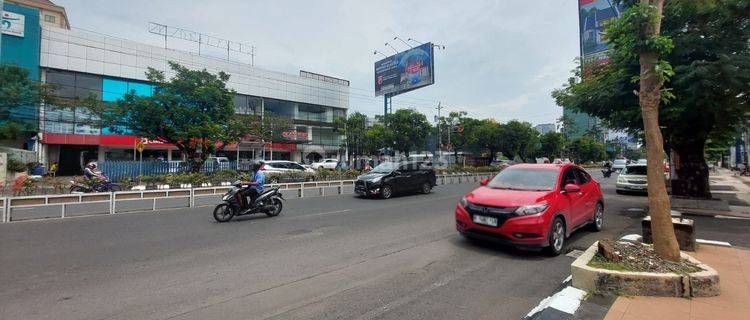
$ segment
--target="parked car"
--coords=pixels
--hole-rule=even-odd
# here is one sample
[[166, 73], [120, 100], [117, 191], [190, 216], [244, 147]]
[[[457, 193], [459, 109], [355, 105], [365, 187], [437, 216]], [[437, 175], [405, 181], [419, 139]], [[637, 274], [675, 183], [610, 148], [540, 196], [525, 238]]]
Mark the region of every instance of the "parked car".
[[626, 159], [615, 159], [612, 165], [612, 170], [614, 171], [618, 171], [618, 172], [625, 168], [629, 163], [630, 162]]
[[471, 239], [482, 239], [500, 242], [523, 248], [545, 248], [553, 255], [557, 255], [564, 251], [566, 238], [574, 231], [581, 227], [590, 225], [594, 231], [600, 231], [603, 225], [604, 213], [604, 204], [600, 186], [586, 171], [573, 164], [517, 164], [500, 172], [491, 180], [483, 179], [480, 187], [470, 192], [460, 200], [455, 209], [456, 228], [464, 236]]
[[306, 172], [313, 173], [314, 170], [304, 167], [298, 163], [292, 161], [282, 160], [270, 160], [265, 162], [264, 168], [266, 173], [272, 173], [295, 172]]
[[647, 165], [643, 164], [632, 164], [626, 166], [620, 173], [616, 182], [616, 192], [619, 194], [630, 192], [637, 192], [642, 193], [647, 192]]
[[641, 164], [646, 165], [647, 163], [647, 159], [638, 159], [636, 163], [637, 164]]
[[324, 159], [319, 162], [316, 162], [311, 164], [311, 168], [317, 170], [322, 168], [325, 169], [331, 169], [331, 170], [335, 169], [337, 164], [339, 163], [338, 159]]
[[355, 183], [355, 193], [361, 197], [378, 196], [384, 199], [390, 198], [397, 193], [401, 193], [418, 191], [425, 194], [430, 193], [433, 187], [436, 186], [436, 177], [435, 172], [432, 167], [420, 162], [383, 162], [374, 168], [369, 172], [358, 177]]
[[504, 160], [496, 160], [491, 162], [490, 165], [490, 166], [495, 167], [506, 167], [509, 165], [513, 165], [512, 160], [508, 160], [506, 159]]

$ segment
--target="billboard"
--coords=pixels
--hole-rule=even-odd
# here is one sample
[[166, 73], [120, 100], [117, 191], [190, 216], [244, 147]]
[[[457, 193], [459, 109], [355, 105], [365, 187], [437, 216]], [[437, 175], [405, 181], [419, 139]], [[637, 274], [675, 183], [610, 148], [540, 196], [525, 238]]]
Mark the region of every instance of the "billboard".
[[609, 49], [609, 44], [604, 34], [607, 20], [618, 17], [623, 7], [623, 0], [579, 0], [579, 31], [581, 50], [581, 55], [584, 60], [584, 64], [592, 62], [601, 63], [606, 63], [608, 60], [607, 52]]
[[0, 20], [0, 29], [2, 34], [6, 34], [20, 37], [24, 37], [25, 20], [25, 16], [11, 12], [6, 11], [2, 11], [2, 20]]
[[395, 95], [433, 84], [434, 82], [434, 70], [433, 47], [432, 43], [427, 43], [396, 54], [376, 62], [374, 66], [375, 74], [375, 92], [376, 96], [387, 95]]

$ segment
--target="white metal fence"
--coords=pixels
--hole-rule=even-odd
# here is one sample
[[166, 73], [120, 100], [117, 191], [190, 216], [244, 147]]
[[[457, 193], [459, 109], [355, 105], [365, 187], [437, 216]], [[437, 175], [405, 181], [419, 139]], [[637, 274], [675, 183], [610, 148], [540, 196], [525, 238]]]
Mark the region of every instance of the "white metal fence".
[[[141, 191], [125, 191], [109, 193], [97, 193], [8, 197], [0, 198], [1, 222], [19, 221], [52, 218], [63, 218], [77, 216], [108, 214], [116, 214], [178, 208], [184, 208], [215, 205], [221, 201], [221, 196], [232, 186], [215, 186], [187, 189], [147, 190]], [[296, 183], [269, 184], [268, 187], [278, 187], [285, 198], [319, 197], [329, 195], [353, 194], [355, 180], [340, 180], [336, 181], [302, 182]], [[464, 183], [475, 183], [484, 178], [491, 178], [495, 173], [453, 174], [437, 175], [437, 185]]]

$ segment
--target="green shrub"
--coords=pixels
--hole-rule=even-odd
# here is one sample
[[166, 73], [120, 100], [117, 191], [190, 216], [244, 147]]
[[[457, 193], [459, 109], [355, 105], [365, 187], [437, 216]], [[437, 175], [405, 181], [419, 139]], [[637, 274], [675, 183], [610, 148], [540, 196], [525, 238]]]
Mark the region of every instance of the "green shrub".
[[27, 165], [22, 162], [14, 158], [10, 157], [8, 157], [7, 162], [7, 171], [12, 173], [19, 172], [25, 172], [27, 169]]

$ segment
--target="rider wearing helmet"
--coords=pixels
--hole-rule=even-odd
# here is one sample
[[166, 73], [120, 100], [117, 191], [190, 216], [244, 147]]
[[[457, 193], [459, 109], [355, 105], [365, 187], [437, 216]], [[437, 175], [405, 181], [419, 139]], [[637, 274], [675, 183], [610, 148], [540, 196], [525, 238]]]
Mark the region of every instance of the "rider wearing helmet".
[[104, 178], [101, 173], [97, 169], [97, 163], [93, 161], [87, 164], [84, 170], [84, 177], [89, 180], [93, 180], [97, 178], [99, 179], [103, 179]]
[[243, 192], [242, 193], [242, 200], [247, 199], [245, 198], [250, 197], [250, 201], [249, 204], [253, 204], [256, 199], [262, 192], [264, 187], [265, 181], [264, 172], [263, 174], [264, 162], [262, 161], [258, 161], [251, 164], [251, 169], [253, 173], [251, 180], [243, 183], [252, 186]]

